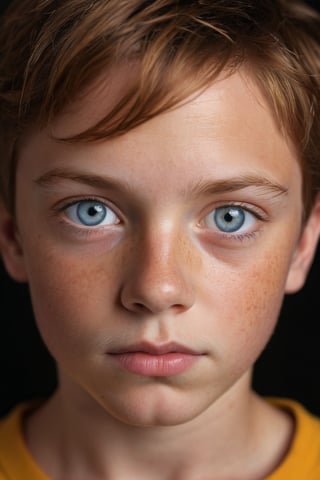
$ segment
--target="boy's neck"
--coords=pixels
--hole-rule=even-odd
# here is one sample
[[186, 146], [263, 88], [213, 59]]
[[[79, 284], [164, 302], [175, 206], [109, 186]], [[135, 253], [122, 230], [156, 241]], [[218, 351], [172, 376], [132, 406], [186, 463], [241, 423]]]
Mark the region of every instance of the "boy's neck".
[[25, 431], [27, 444], [37, 463], [53, 479], [114, 479], [131, 480], [137, 478], [141, 480], [192, 480], [202, 478], [218, 478], [222, 480], [257, 480], [264, 477], [276, 468], [288, 450], [293, 430], [293, 421], [283, 412], [274, 408], [254, 394], [250, 388], [250, 375], [247, 374], [213, 405], [199, 416], [186, 424], [170, 427], [137, 427], [125, 424], [110, 416], [90, 397], [66, 398], [63, 389], [59, 389], [47, 403], [26, 420]]

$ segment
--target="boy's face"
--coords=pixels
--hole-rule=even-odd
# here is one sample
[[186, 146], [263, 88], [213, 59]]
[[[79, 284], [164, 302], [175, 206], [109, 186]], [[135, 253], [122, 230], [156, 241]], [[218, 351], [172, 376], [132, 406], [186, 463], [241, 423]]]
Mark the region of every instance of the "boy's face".
[[[34, 134], [23, 147], [17, 168], [17, 241], [3, 251], [8, 269], [15, 278], [29, 281], [38, 327], [61, 372], [61, 382], [73, 403], [94, 398], [114, 417], [133, 424], [173, 424], [188, 421], [216, 403], [227, 391], [236, 398], [251, 368], [273, 331], [285, 291], [294, 291], [302, 285], [316, 245], [319, 220], [318, 207], [313, 213], [301, 238], [302, 178], [293, 147], [281, 136], [266, 103], [254, 83], [243, 74], [238, 73], [228, 78], [221, 79], [189, 103], [155, 118], [121, 137], [96, 144], [66, 144], [53, 141], [45, 130]], [[79, 132], [103, 115], [109, 99], [101, 91], [89, 96], [82, 105], [57, 120], [52, 127], [54, 135], [65, 136]]]

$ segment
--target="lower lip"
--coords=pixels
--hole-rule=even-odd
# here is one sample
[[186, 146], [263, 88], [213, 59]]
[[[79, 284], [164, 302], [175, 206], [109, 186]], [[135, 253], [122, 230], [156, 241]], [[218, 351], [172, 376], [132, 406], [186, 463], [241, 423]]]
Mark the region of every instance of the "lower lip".
[[157, 355], [145, 353], [146, 352], [127, 352], [129, 353], [117, 354], [112, 355], [115, 359], [123, 368], [131, 373], [144, 376], [163, 377], [178, 375], [183, 373], [190, 369], [199, 357], [199, 355], [188, 354], [175, 352]]

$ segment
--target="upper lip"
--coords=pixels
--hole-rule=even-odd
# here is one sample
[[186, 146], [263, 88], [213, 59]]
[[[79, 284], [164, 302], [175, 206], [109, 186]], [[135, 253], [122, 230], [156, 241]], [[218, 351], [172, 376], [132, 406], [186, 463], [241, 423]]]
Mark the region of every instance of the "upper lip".
[[155, 344], [147, 342], [140, 342], [133, 344], [117, 348], [108, 352], [108, 353], [113, 354], [123, 354], [128, 353], [141, 352], [153, 355], [161, 355], [171, 353], [180, 353], [192, 355], [201, 355], [201, 353], [183, 345], [175, 342], [172, 342], [164, 344]]

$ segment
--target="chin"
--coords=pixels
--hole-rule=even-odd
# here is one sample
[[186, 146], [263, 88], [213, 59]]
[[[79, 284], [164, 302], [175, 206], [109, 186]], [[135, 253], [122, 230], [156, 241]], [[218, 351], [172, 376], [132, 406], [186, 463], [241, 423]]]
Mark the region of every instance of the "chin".
[[121, 395], [108, 402], [105, 396], [100, 403], [106, 413], [122, 423], [133, 426], [145, 427], [166, 426], [174, 426], [184, 424], [193, 420], [204, 412], [210, 405], [207, 398], [201, 398], [201, 394], [191, 394], [187, 391], [181, 392], [175, 390], [171, 387], [163, 386], [160, 388], [154, 388], [152, 392], [131, 392], [126, 395]]

